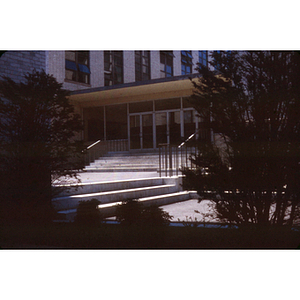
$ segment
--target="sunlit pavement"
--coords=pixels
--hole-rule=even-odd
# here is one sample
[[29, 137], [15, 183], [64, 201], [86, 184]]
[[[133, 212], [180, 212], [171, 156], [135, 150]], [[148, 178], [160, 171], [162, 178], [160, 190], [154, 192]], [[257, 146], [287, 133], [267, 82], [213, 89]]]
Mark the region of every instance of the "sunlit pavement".
[[165, 211], [169, 213], [173, 217], [171, 221], [174, 222], [182, 221], [189, 222], [217, 222], [216, 217], [212, 210], [212, 203], [208, 200], [204, 200], [199, 203], [197, 199], [194, 199], [167, 205], [160, 207]]

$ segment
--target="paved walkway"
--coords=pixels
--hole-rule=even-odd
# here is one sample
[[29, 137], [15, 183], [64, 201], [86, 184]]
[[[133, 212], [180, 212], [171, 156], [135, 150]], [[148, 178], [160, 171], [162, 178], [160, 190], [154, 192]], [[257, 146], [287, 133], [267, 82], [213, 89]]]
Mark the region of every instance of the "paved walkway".
[[190, 200], [184, 201], [172, 204], [161, 206], [162, 209], [167, 212], [173, 217], [171, 221], [174, 222], [182, 221], [193, 222], [216, 222], [216, 215], [212, 212], [211, 203], [209, 200], [204, 200], [199, 203], [197, 199], [192, 199]]

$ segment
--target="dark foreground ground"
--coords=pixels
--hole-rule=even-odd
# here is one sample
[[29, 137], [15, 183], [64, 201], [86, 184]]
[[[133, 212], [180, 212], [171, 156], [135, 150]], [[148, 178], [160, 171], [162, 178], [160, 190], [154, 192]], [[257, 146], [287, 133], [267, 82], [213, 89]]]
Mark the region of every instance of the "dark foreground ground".
[[300, 231], [282, 227], [268, 228], [263, 228], [245, 227], [237, 229], [207, 228], [197, 228], [189, 226], [183, 227], [168, 227], [164, 228], [146, 227], [125, 227], [118, 225], [109, 224], [104, 224], [94, 227], [79, 226], [74, 224], [58, 223], [45, 226], [36, 226], [30, 225], [18, 226], [16, 225], [12, 226], [4, 225], [0, 226], [0, 245], [1, 249], [295, 249], [300, 248]]

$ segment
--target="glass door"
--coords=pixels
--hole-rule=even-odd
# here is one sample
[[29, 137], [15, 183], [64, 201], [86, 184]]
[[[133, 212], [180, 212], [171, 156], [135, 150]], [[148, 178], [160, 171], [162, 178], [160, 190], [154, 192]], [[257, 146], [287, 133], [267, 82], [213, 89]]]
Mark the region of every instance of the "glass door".
[[140, 135], [141, 131], [140, 120], [140, 115], [132, 115], [134, 116], [130, 116], [130, 148], [133, 149], [140, 149], [141, 147], [141, 142]]
[[193, 110], [188, 110], [184, 111], [184, 138], [186, 139], [195, 132], [196, 128], [194, 112]]
[[153, 117], [152, 113], [148, 114], [143, 114], [131, 115], [130, 118], [130, 149], [146, 149], [153, 148]]
[[142, 134], [142, 148], [145, 149], [153, 148], [153, 118], [152, 114], [143, 114], [142, 117], [142, 126], [141, 130]]
[[167, 112], [160, 112], [155, 114], [156, 133], [156, 146], [158, 149], [159, 145], [159, 144], [163, 144], [168, 142], [167, 127]]
[[180, 111], [171, 111], [173, 112], [168, 112], [169, 116], [168, 121], [169, 119], [169, 141], [172, 146], [178, 146], [181, 142], [181, 128], [180, 123], [181, 125], [180, 118]]

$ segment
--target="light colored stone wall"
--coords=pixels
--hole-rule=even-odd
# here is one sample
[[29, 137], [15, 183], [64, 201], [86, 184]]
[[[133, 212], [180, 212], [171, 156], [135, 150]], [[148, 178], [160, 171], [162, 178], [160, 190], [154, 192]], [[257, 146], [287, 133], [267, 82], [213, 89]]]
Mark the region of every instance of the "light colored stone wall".
[[193, 50], [192, 53], [193, 59], [193, 63], [192, 72], [193, 74], [196, 73], [198, 72], [194, 69], [197, 67], [197, 63], [199, 62], [199, 51], [197, 50]]
[[161, 78], [160, 77], [160, 55], [159, 51], [155, 50], [154, 51], [150, 51], [150, 61], [151, 79]]
[[46, 51], [47, 64], [47, 68], [46, 72], [55, 77], [58, 82], [63, 83], [65, 78], [65, 52], [63, 51]]
[[174, 56], [173, 61], [173, 75], [176, 76], [180, 76], [181, 74], [181, 51], [175, 50], [177, 51], [173, 51]]
[[90, 51], [90, 64], [91, 78], [90, 76], [91, 82], [91, 87], [95, 87], [104, 86], [104, 55], [103, 51]]
[[124, 83], [134, 82], [135, 80], [135, 55], [134, 51], [125, 51], [123, 52], [124, 72]]

